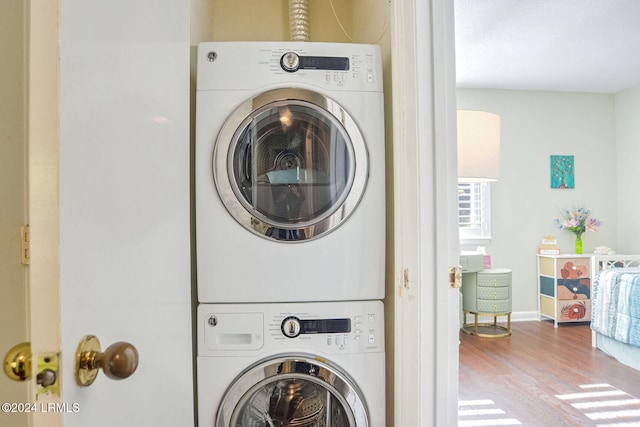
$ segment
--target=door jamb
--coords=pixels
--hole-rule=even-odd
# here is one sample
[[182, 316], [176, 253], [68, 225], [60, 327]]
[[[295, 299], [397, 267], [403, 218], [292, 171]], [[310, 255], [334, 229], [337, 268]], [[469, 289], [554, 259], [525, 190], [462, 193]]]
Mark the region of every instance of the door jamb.
[[453, 21], [453, 4], [445, 0], [406, 0], [392, 3], [392, 47], [393, 57], [392, 74], [393, 96], [395, 270], [394, 274], [395, 336], [394, 346], [397, 352], [394, 365], [394, 424], [398, 426], [409, 425], [457, 425], [458, 362], [457, 339], [458, 324], [457, 317], [458, 303], [457, 290], [448, 288], [448, 265], [458, 265], [457, 220], [453, 221], [456, 170], [455, 119], [455, 73]]

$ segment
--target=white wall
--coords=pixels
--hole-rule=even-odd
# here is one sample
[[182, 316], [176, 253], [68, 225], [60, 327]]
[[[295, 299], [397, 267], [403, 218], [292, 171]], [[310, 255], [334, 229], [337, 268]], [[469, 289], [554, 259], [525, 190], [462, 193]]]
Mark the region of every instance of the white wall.
[[[554, 219], [560, 217], [559, 210], [576, 205], [588, 207], [603, 224], [597, 233], [583, 235], [585, 253], [592, 252], [596, 246], [607, 245], [621, 253], [626, 248], [618, 245], [618, 208], [616, 162], [616, 124], [613, 95], [575, 93], [500, 90], [459, 88], [457, 94], [458, 109], [472, 109], [492, 112], [501, 116], [501, 141], [500, 180], [492, 185], [492, 243], [486, 246], [494, 267], [504, 267], [513, 269], [513, 312], [537, 311], [536, 282], [536, 252], [542, 236], [555, 235], [563, 253], [574, 253], [574, 234], [555, 228]], [[575, 155], [575, 189], [550, 189], [550, 155]], [[636, 114], [640, 109], [640, 92], [635, 93]], [[635, 213], [640, 207], [640, 203], [636, 202]]]
[[638, 119], [640, 115], [640, 86], [616, 94], [615, 99], [617, 154], [618, 225], [618, 244], [621, 252], [629, 253], [640, 253], [640, 223], [637, 219], [640, 215], [640, 181], [637, 171], [640, 154], [640, 123]]

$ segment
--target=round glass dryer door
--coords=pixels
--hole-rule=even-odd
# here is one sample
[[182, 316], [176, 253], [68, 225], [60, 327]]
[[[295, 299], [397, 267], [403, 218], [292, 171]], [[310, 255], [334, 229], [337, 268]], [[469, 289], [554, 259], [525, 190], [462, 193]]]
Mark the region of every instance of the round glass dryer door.
[[238, 378], [227, 391], [217, 414], [216, 427], [262, 427], [266, 426], [309, 427], [363, 427], [369, 424], [365, 409], [359, 391], [339, 372], [316, 360], [305, 358], [285, 358], [266, 362], [249, 370]]
[[300, 89], [279, 89], [264, 93], [244, 103], [225, 122], [216, 142], [214, 157], [214, 175], [219, 194], [228, 211], [244, 227], [265, 238], [288, 242], [304, 241], [318, 237], [336, 228], [344, 222], [356, 207], [363, 194], [367, 178], [367, 152], [361, 133], [348, 113], [334, 101], [317, 93]]

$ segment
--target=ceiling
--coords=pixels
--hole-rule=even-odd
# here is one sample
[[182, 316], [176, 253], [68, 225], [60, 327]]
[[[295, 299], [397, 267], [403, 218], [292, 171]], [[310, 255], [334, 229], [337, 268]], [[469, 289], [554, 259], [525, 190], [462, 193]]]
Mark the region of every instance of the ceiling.
[[455, 8], [457, 86], [464, 87], [606, 93], [615, 93], [640, 84], [640, 1], [636, 0], [454, 0]]

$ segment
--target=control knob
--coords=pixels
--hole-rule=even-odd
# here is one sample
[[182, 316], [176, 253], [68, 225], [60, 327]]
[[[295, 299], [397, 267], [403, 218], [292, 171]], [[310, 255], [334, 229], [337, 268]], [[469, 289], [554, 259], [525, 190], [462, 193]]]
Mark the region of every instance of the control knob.
[[287, 52], [281, 57], [280, 64], [284, 71], [289, 72], [293, 72], [297, 71], [300, 65], [300, 58], [296, 53], [292, 52]]
[[281, 330], [284, 335], [289, 338], [294, 338], [298, 336], [301, 331], [301, 326], [300, 321], [296, 316], [291, 316], [284, 319], [281, 325]]

